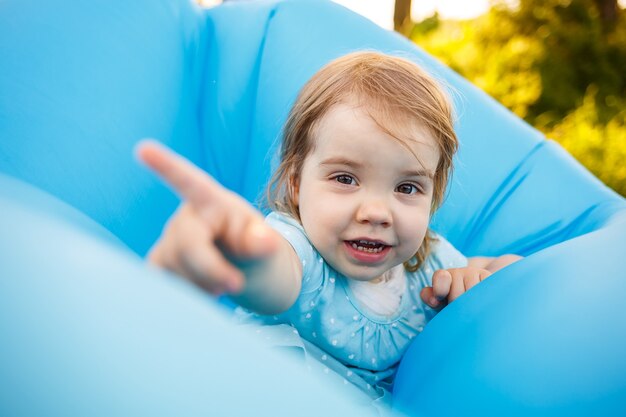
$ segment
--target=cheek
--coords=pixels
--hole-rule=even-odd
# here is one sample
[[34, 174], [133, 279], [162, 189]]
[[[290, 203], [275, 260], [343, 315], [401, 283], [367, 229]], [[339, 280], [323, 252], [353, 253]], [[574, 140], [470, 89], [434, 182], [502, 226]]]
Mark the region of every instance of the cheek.
[[429, 210], [425, 209], [408, 212], [403, 215], [397, 225], [396, 229], [403, 240], [408, 243], [410, 242], [410, 246], [413, 246], [416, 251], [422, 243], [429, 225]]
[[309, 194], [307, 193], [300, 196], [300, 214], [302, 219], [310, 224], [328, 225], [334, 222], [332, 221], [338, 218], [342, 207], [339, 203], [321, 193], [315, 193]]
[[310, 239], [315, 243], [319, 243], [340, 235], [350, 219], [349, 208], [347, 204], [331, 194], [318, 190], [310, 190], [302, 189], [300, 196], [300, 216], [306, 232]]

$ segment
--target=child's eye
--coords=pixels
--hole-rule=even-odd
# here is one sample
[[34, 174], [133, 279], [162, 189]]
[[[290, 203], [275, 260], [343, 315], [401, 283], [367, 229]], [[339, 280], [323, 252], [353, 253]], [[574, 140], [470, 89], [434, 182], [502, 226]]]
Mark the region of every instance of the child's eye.
[[344, 174], [334, 176], [334, 180], [342, 184], [351, 185], [357, 184], [355, 180], [352, 176]]
[[411, 183], [404, 183], [397, 186], [396, 191], [403, 194], [408, 194], [410, 195], [418, 193], [422, 190], [416, 185]]

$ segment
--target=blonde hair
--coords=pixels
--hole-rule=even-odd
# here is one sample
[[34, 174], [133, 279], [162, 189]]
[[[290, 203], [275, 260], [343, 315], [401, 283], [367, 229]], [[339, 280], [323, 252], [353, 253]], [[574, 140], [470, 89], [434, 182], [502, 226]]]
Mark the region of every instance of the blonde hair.
[[[280, 162], [267, 188], [267, 203], [272, 210], [286, 213], [300, 221], [299, 211], [294, 194], [300, 179], [300, 172], [306, 158], [313, 148], [316, 126], [333, 106], [341, 102], [357, 99], [377, 125], [385, 132], [411, 150], [407, 144], [412, 129], [422, 127], [435, 137], [439, 152], [439, 161], [435, 172], [431, 214], [437, 209], [442, 202], [449, 177], [452, 171], [452, 161], [459, 144], [454, 130], [452, 107], [447, 96], [437, 82], [417, 65], [406, 59], [375, 52], [356, 52], [341, 57], [331, 62], [318, 71], [302, 88], [292, 108], [284, 128]], [[418, 251], [411, 259], [403, 264], [408, 271], [416, 271], [428, 256], [433, 238], [429, 231]]]

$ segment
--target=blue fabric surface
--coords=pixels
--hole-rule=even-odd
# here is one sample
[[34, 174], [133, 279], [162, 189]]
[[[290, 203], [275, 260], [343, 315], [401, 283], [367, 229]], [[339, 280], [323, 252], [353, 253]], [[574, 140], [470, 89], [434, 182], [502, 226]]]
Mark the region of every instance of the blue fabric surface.
[[164, 284], [161, 275], [142, 264], [137, 255], [144, 255], [179, 202], [174, 195], [134, 161], [131, 148], [143, 137], [155, 137], [175, 149], [252, 202], [257, 199], [273, 167], [281, 126], [301, 84], [330, 59], [361, 48], [401, 54], [416, 61], [450, 86], [457, 106], [460, 149], [448, 195], [432, 227], [468, 256], [516, 252], [529, 257], [462, 297], [434, 319], [407, 352], [394, 394], [397, 407], [413, 415], [453, 416], [465, 414], [533, 415], [626, 415], [626, 311], [625, 202], [586, 171], [563, 150], [416, 46], [335, 4], [321, 0], [233, 2], [205, 11], [186, 0], [81, 1], [77, 0], [5, 0], [0, 3], [0, 222], [0, 332], [3, 336], [0, 358], [0, 415], [204, 414], [231, 409], [233, 415], [244, 415], [253, 403], [262, 415], [291, 415], [294, 408], [316, 415], [339, 412], [360, 415], [336, 393], [290, 366], [263, 365], [269, 358], [223, 323], [212, 301], [181, 284]]
[[[621, 215], [611, 226], [551, 247], [515, 264], [472, 289], [472, 296], [451, 304], [434, 319], [407, 353], [398, 371], [394, 393], [397, 407], [417, 415], [450, 416], [469, 415], [546, 416], [622, 416], [626, 411], [626, 358], [624, 354], [626, 339], [626, 320], [624, 298], [626, 291], [624, 250], [626, 246], [626, 216]], [[443, 391], [456, 398], [442, 406]], [[430, 383], [417, 385], [414, 381], [428, 379]]]
[[0, 266], [0, 332], [3, 342], [0, 346], [0, 416], [114, 416], [118, 415], [157, 416], [258, 415], [262, 416], [291, 415], [299, 408], [306, 410], [302, 415], [368, 415], [361, 396], [339, 381], [329, 380], [323, 373], [308, 372], [296, 361], [267, 350], [258, 340], [233, 326], [226, 312], [184, 281], [146, 267], [142, 259], [123, 246], [114, 244], [73, 219], [83, 217], [79, 212], [65, 207], [66, 220], [47, 211], [63, 205], [51, 196], [39, 195], [39, 207], [20, 200], [23, 194], [34, 194], [27, 184], [16, 198], [10, 198], [21, 186], [15, 183], [11, 190], [0, 186]]

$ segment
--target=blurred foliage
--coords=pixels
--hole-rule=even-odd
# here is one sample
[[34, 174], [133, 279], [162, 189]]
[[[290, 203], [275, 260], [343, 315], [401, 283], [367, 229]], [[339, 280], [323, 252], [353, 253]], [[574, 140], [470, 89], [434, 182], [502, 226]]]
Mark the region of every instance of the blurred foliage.
[[622, 111], [606, 123], [602, 123], [599, 119], [599, 112], [596, 102], [597, 88], [592, 86], [583, 100], [583, 104], [567, 115], [564, 119], [550, 127], [538, 126], [541, 130], [546, 131], [548, 136], [560, 142], [574, 157], [580, 161], [601, 180], [620, 194], [626, 197], [626, 111], [622, 106]]
[[[466, 21], [443, 21], [436, 15], [414, 24], [408, 35], [412, 40], [468, 79], [551, 138], [557, 140], [576, 158], [604, 182], [622, 195], [626, 196], [626, 13], [615, 2], [594, 0], [519, 0], [514, 7], [505, 2], [494, 2], [489, 12], [478, 18]], [[602, 10], [603, 3], [615, 4], [615, 15], [607, 15]]]

